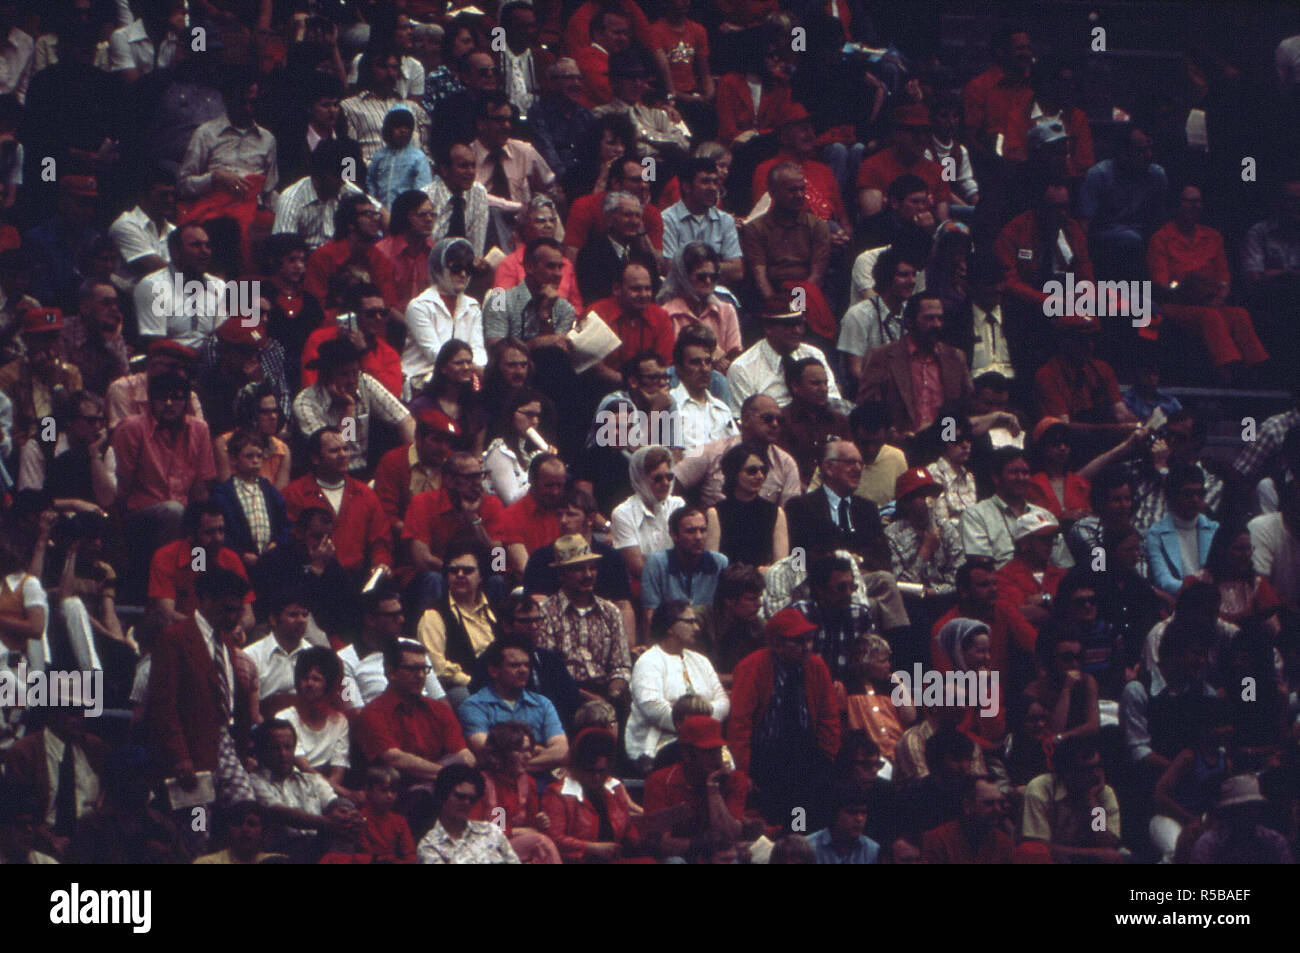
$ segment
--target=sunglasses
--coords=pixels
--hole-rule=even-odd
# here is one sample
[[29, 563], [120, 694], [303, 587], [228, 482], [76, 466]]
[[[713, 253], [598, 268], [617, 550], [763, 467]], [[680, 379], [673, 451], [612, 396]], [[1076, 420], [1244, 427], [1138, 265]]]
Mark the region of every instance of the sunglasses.
[[764, 465], [751, 465], [743, 468], [742, 472], [747, 475], [767, 474], [768, 470], [768, 467]]
[[470, 266], [461, 264], [449, 264], [447, 267], [447, 273], [455, 275], [468, 275], [470, 272]]
[[477, 572], [477, 567], [473, 566], [452, 565], [447, 567], [445, 571], [449, 575], [471, 575]]
[[650, 477], [651, 482], [656, 483], [671, 483], [673, 480], [673, 474], [661, 474]]
[[717, 272], [711, 271], [702, 271], [694, 274], [692, 278], [697, 281], [707, 281], [711, 283], [716, 282], [719, 276]]

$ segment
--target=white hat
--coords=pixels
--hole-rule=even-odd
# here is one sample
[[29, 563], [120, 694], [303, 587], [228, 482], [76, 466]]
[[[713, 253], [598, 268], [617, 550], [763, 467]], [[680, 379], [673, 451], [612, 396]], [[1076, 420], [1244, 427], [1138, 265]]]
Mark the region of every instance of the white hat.
[[1014, 541], [1019, 541], [1027, 537], [1034, 535], [1055, 533], [1060, 530], [1059, 524], [1051, 514], [1041, 509], [1031, 509], [1017, 519], [1013, 525], [1011, 534]]

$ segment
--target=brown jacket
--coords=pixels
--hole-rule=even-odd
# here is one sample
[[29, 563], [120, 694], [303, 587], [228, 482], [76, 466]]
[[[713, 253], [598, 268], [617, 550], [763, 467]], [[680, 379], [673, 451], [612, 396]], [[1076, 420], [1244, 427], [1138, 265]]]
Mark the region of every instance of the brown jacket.
[[[909, 362], [908, 336], [872, 351], [864, 368], [859, 400], [881, 400], [888, 406], [891, 425], [899, 432], [915, 432], [918, 428], [917, 411]], [[939, 342], [935, 351], [939, 367], [940, 380], [944, 402], [973, 396], [973, 386], [964, 352]]]

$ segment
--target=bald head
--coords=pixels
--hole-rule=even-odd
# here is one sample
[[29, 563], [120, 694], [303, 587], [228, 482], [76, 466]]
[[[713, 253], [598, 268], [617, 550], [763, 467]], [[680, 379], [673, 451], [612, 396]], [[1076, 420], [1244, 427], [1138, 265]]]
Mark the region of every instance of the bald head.
[[768, 445], [775, 443], [779, 434], [779, 428], [781, 416], [780, 409], [775, 400], [765, 395], [755, 395], [748, 398], [742, 407], [741, 422], [741, 435], [745, 441]]

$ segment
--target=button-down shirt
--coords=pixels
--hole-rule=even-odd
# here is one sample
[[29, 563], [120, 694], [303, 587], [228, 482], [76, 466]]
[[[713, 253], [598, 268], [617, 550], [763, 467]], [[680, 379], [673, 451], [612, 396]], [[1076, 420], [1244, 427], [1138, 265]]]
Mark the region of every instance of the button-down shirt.
[[[348, 442], [349, 470], [364, 469], [367, 462], [369, 429], [372, 414], [380, 420], [391, 425], [398, 425], [410, 415], [408, 409], [374, 378], [364, 372], [359, 375], [357, 398], [353, 407], [354, 439]], [[293, 403], [293, 415], [303, 436], [308, 436], [325, 426], [343, 426], [344, 415], [333, 403], [333, 399], [321, 384], [315, 384], [299, 393]]]
[[135, 69], [144, 74], [170, 66], [176, 58], [179, 40], [177, 34], [169, 29], [156, 53], [154, 43], [149, 39], [143, 20], [135, 19], [128, 25], [114, 30], [109, 39], [110, 70], [114, 72]]
[[361, 189], [351, 182], [345, 180], [337, 196], [323, 199], [317, 192], [310, 176], [305, 176], [282, 191], [276, 206], [276, 213], [272, 233], [290, 232], [299, 235], [312, 251], [333, 238], [333, 220], [340, 198], [347, 194], [363, 194]]
[[861, 834], [847, 852], [842, 852], [833, 845], [831, 829], [826, 828], [811, 835], [808, 840], [812, 846], [818, 864], [843, 864], [866, 865], [879, 863], [880, 844]]
[[489, 865], [516, 864], [521, 863], [503, 832], [495, 823], [488, 821], [469, 821], [466, 829], [458, 839], [452, 837], [438, 820], [417, 846], [417, 855], [421, 864]]
[[395, 297], [393, 301], [386, 303], [400, 311], [405, 311], [410, 301], [431, 286], [428, 265], [428, 258], [433, 246], [427, 237], [415, 242], [413, 234], [388, 236], [375, 244], [375, 249], [387, 259], [392, 266]]
[[610, 543], [617, 549], [639, 547], [643, 556], [672, 547], [672, 543], [668, 528], [668, 519], [673, 512], [686, 504], [681, 497], [671, 495], [651, 509], [638, 495], [634, 494], [616, 507], [611, 514]]
[[233, 479], [233, 484], [240, 507], [249, 525], [251, 537], [255, 547], [255, 553], [263, 553], [271, 539], [271, 525], [264, 494], [257, 480], [248, 480], [236, 475]]
[[466, 735], [487, 734], [492, 726], [505, 721], [517, 721], [527, 725], [536, 742], [543, 743], [565, 733], [553, 703], [542, 695], [525, 688], [514, 701], [503, 699], [492, 685], [487, 685], [464, 701], [457, 712]]
[[298, 657], [311, 646], [303, 639], [291, 652], [286, 652], [271, 632], [243, 650], [257, 667], [259, 683], [259, 699], [263, 700], [275, 694], [293, 693], [295, 689], [294, 668]]
[[675, 547], [647, 554], [642, 575], [641, 605], [647, 609], [654, 609], [669, 601], [682, 600], [697, 606], [712, 606], [720, 574], [729, 564], [728, 558], [721, 553], [706, 551], [701, 554], [694, 568], [689, 571], [684, 568]]
[[1300, 425], [1300, 409], [1292, 409], [1267, 418], [1257, 431], [1255, 441], [1246, 443], [1234, 461], [1233, 468], [1245, 480], [1252, 483], [1258, 481], [1264, 469], [1279, 451], [1287, 432]]
[[664, 225], [663, 254], [666, 259], [675, 261], [683, 248], [691, 242], [703, 242], [713, 248], [723, 260], [739, 259], [742, 255], [734, 217], [712, 206], [699, 215], [692, 214], [683, 201], [679, 201], [661, 214]]
[[744, 256], [750, 265], [765, 265], [769, 282], [774, 288], [785, 281], [801, 281], [809, 277], [814, 266], [828, 263], [830, 255], [830, 241], [828, 223], [804, 211], [791, 223], [784, 223], [770, 211], [747, 223], [741, 241]]
[[[1093, 844], [1091, 831], [1095, 831], [1093, 812], [1082, 808], [1078, 801], [1070, 797], [1065, 784], [1054, 775], [1044, 774], [1032, 779], [1026, 788], [1022, 824], [1022, 838], [1038, 840], [1069, 847], [1085, 847]], [[1118, 840], [1121, 836], [1119, 804], [1112, 788], [1104, 784], [1100, 794], [1100, 805], [1104, 811], [1104, 830]]]
[[423, 696], [411, 699], [405, 698], [391, 687], [362, 710], [355, 724], [360, 747], [368, 760], [376, 760], [390, 750], [396, 749], [429, 761], [437, 761], [446, 756], [465, 750], [466, 746], [458, 721], [449, 704], [444, 701], [435, 701]]
[[[737, 357], [728, 369], [727, 378], [731, 393], [731, 404], [734, 415], [739, 416], [742, 404], [751, 395], [764, 394], [772, 398], [782, 408], [791, 400], [782, 368], [782, 358], [764, 338]], [[800, 344], [788, 357], [793, 361], [814, 357], [825, 367], [829, 378], [829, 399], [833, 403], [842, 399], [835, 377], [822, 351], [810, 344]]]
[[666, 652], [658, 644], [650, 648], [637, 660], [629, 687], [633, 702], [626, 733], [626, 748], [630, 758], [651, 757], [665, 744], [675, 739], [676, 731], [672, 716], [672, 705], [684, 695], [695, 695], [711, 705], [711, 717], [724, 723], [730, 711], [729, 697], [723, 688], [710, 660], [701, 653], [687, 649], [676, 655]]
[[631, 675], [631, 657], [620, 611], [614, 604], [595, 596], [594, 605], [584, 611], [572, 603], [564, 592], [560, 590], [542, 604], [543, 622], [538, 647], [556, 650], [563, 656], [569, 673], [581, 684], [619, 679], [628, 680]]
[[180, 198], [191, 198], [208, 194], [213, 188], [213, 172], [222, 168], [242, 176], [261, 174], [265, 176], [262, 191], [263, 204], [268, 205], [278, 183], [278, 168], [275, 136], [255, 123], [246, 128], [235, 128], [226, 116], [203, 123], [194, 131], [178, 173], [177, 192]]
[[742, 340], [735, 306], [712, 295], [698, 313], [683, 297], [677, 297], [663, 302], [663, 307], [673, 321], [677, 336], [685, 328], [698, 323], [712, 331], [717, 341], [717, 347], [714, 353], [714, 359], [742, 351]]
[[[702, 506], [713, 506], [724, 497], [722, 490], [724, 479], [721, 469], [721, 459], [727, 451], [741, 442], [742, 436], [739, 433], [698, 447], [688, 452], [676, 465], [674, 472], [677, 481], [685, 488], [700, 487], [699, 499]], [[803, 493], [798, 465], [790, 454], [776, 445], [770, 445], [767, 454], [769, 471], [759, 491], [759, 497], [781, 506]]]
[[[230, 314], [230, 294], [226, 283], [213, 275], [203, 274], [201, 286], [199, 279], [190, 280], [169, 266], [145, 276], [136, 287], [133, 295], [139, 335], [165, 337], [197, 350]], [[176, 296], [178, 281], [180, 285], [181, 299]]]
[[383, 144], [381, 132], [385, 116], [394, 107], [401, 106], [410, 110], [415, 119], [415, 129], [418, 136], [417, 142], [424, 148], [428, 147], [430, 122], [428, 115], [420, 104], [399, 95], [381, 96], [370, 90], [365, 90], [342, 100], [340, 106], [345, 119], [349, 135], [360, 145], [364, 162], [368, 165]]
[[[361, 657], [358, 650], [357, 642], [338, 652], [343, 669], [342, 698], [345, 705], [353, 709], [359, 709], [382, 695], [388, 687], [388, 680], [385, 673], [383, 651], [375, 651]], [[432, 669], [426, 677], [423, 696], [430, 699], [440, 699], [445, 697], [445, 692]]]
[[494, 289], [484, 301], [483, 334], [485, 341], [514, 336], [526, 342], [542, 334], [567, 333], [573, 326], [577, 316], [574, 307], [562, 294], [553, 302], [549, 324], [543, 322], [533, 293], [524, 281], [506, 290]]
[[[333, 788], [319, 773], [305, 772], [293, 765], [285, 777], [277, 781], [267, 768], [250, 774], [249, 779], [258, 803], [265, 807], [284, 807], [323, 817], [327, 806], [336, 796]], [[313, 835], [306, 831], [292, 831], [291, 836], [305, 837]]]
[[671, 390], [669, 396], [678, 409], [679, 430], [682, 446], [688, 451], [708, 443], [739, 434], [738, 428], [729, 406], [707, 390], [700, 399], [693, 398], [684, 385], [680, 384]]
[[[128, 416], [147, 412], [149, 405], [147, 393], [147, 376], [143, 371], [116, 380], [109, 386], [107, 394], [108, 426], [111, 431]], [[187, 415], [199, 420], [204, 419], [197, 393], [191, 392]]]
[[[451, 684], [466, 686], [471, 682], [470, 674], [462, 669], [460, 665], [447, 657], [447, 628], [442, 615], [435, 609], [429, 609], [422, 614], [417, 627], [417, 636], [428, 651], [435, 675]], [[477, 603], [468, 612], [453, 600], [450, 610], [457, 618], [464, 629], [472, 652], [476, 657], [483, 652], [494, 639], [496, 619], [486, 597], [480, 593]]]
[[960, 473], [943, 457], [927, 467], [927, 471], [940, 485], [944, 492], [934, 500], [934, 517], [936, 522], [957, 521], [960, 517], [961, 513], [978, 502], [978, 497], [975, 478], [971, 470], [963, 468]]
[[120, 261], [114, 274], [115, 282], [119, 288], [124, 290], [134, 287], [137, 279], [126, 266], [147, 256], [157, 256], [170, 264], [170, 253], [167, 237], [177, 226], [167, 221], [161, 231], [154, 221], [138, 206], [119, 214], [110, 227], [108, 233], [119, 253]]
[[1124, 172], [1116, 159], [1108, 159], [1098, 163], [1088, 170], [1081, 187], [1078, 200], [1080, 216], [1088, 220], [1090, 232], [1116, 227], [1144, 230], [1162, 220], [1168, 189], [1167, 177], [1161, 166], [1153, 163], [1146, 169], [1134, 174]]
[[478, 302], [464, 293], [457, 295], [454, 314], [449, 310], [441, 292], [435, 287], [430, 287], [411, 301], [406, 310], [407, 341], [402, 356], [403, 371], [414, 389], [419, 386], [416, 381], [432, 374], [437, 353], [453, 337], [470, 345], [474, 363], [479, 366], [486, 366], [488, 359], [484, 343], [483, 314]]
[[858, 357], [863, 357], [870, 351], [898, 340], [903, 336], [902, 303], [892, 311], [884, 298], [878, 295], [873, 295], [851, 306], [843, 317], [837, 346], [839, 351]]
[[[522, 140], [508, 139], [501, 149], [500, 160], [505, 172], [510, 194], [508, 198], [488, 193], [488, 201], [491, 206], [515, 212], [529, 203], [534, 195], [548, 192], [555, 185], [556, 177], [543, 158], [532, 145]], [[495, 168], [495, 159], [481, 140], [476, 138], [471, 144], [476, 166], [476, 181], [490, 189]]]
[[928, 352], [919, 349], [909, 335], [906, 341], [909, 358], [909, 367], [916, 408], [916, 427], [918, 431], [930, 425], [943, 402], [944, 396], [937, 357], [933, 351]]
[[[489, 218], [489, 196], [485, 187], [476, 181], [464, 195], [465, 238], [469, 241], [477, 257], [482, 256], [487, 252], [486, 241]], [[430, 239], [434, 243], [447, 236], [453, 211], [452, 193], [442, 178], [436, 175], [432, 183], [423, 190], [430, 200], [436, 215]]]
[[[958, 519], [963, 548], [967, 556], [979, 555], [992, 557], [1000, 568], [1014, 557], [1014, 545], [1011, 534], [1011, 528], [1017, 518], [1006, 501], [996, 494], [965, 510]], [[1059, 533], [1055, 540], [1052, 557], [1053, 564], [1068, 568], [1074, 564]], [[1035, 514], [1045, 519], [1053, 519], [1048, 511], [1027, 502], [1023, 515]]]
[[175, 438], [149, 414], [137, 414], [126, 418], [114, 431], [112, 444], [118, 463], [118, 496], [131, 511], [170, 501], [188, 504], [193, 488], [202, 481], [216, 479], [216, 471], [210, 434], [206, 422], [189, 416], [184, 417]]

